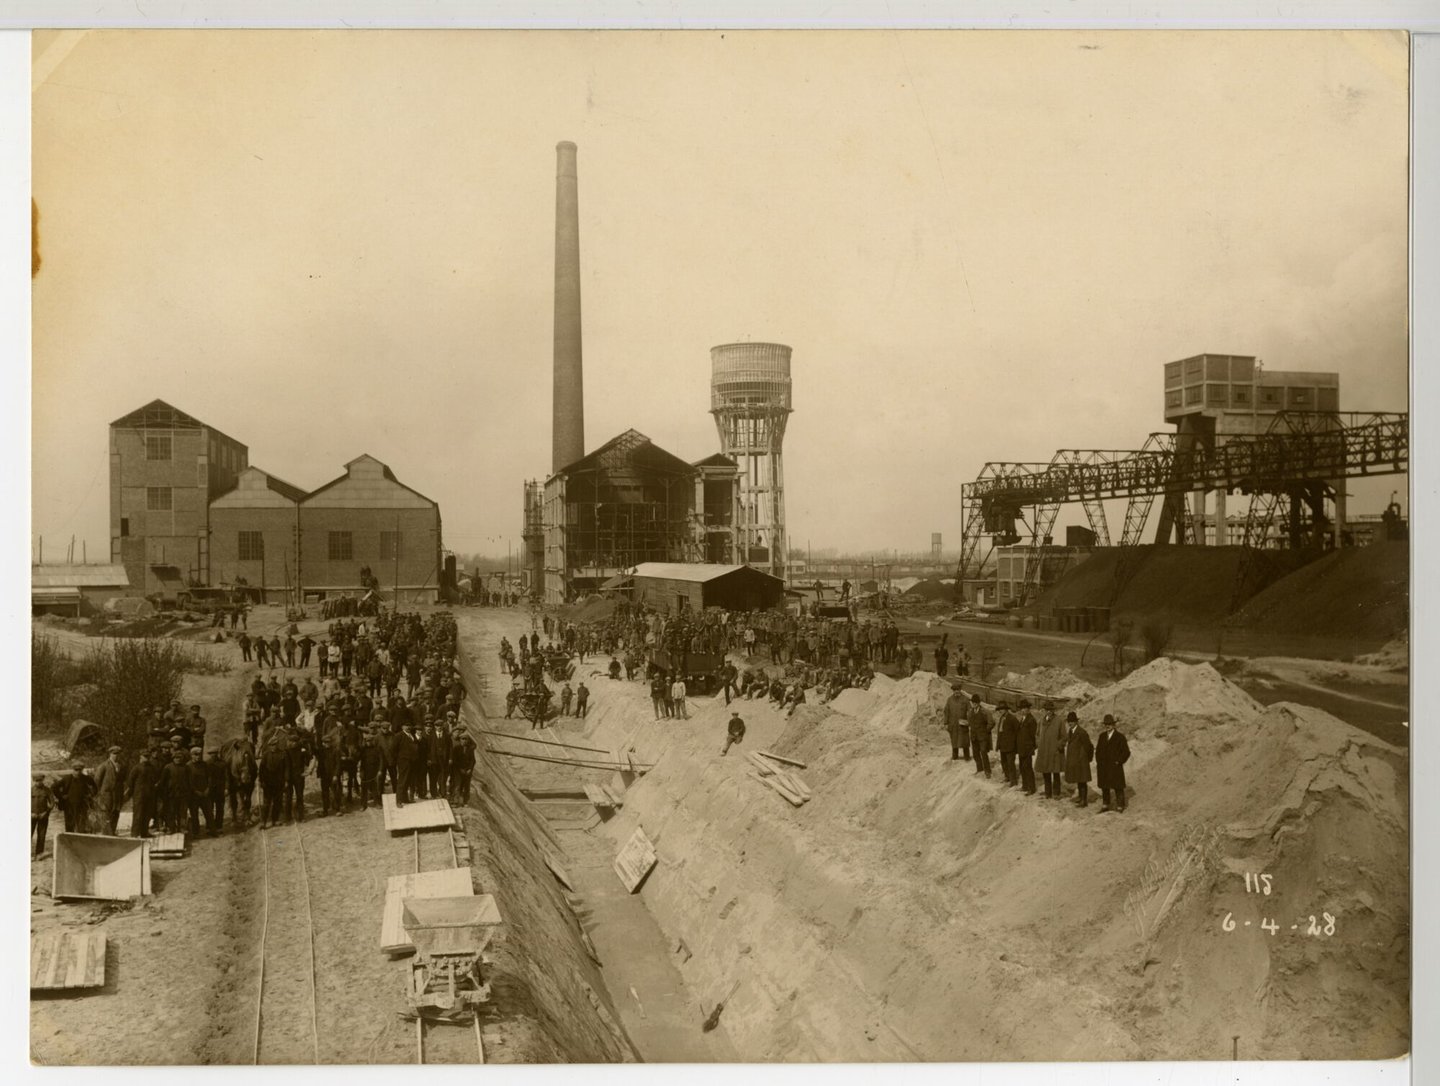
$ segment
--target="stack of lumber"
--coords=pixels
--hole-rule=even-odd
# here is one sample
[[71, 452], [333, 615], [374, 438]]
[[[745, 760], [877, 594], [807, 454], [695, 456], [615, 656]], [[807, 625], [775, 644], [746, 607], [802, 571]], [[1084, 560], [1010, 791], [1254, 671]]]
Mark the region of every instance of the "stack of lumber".
[[804, 764], [762, 752], [749, 752], [747, 757], [754, 768], [750, 775], [776, 791], [793, 806], [799, 807], [811, 799], [811, 790], [791, 767], [804, 768]]

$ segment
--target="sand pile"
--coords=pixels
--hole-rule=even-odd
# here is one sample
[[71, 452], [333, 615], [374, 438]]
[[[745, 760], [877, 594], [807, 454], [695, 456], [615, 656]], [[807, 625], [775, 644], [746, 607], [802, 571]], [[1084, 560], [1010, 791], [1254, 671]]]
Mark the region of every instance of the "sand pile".
[[1162, 657], [1134, 671], [1116, 683], [1100, 688], [1077, 713], [1085, 725], [1098, 724], [1106, 713], [1115, 715], [1126, 734], [1165, 737], [1178, 730], [1212, 726], [1221, 723], [1247, 723], [1262, 713], [1262, 706], [1239, 687], [1225, 679], [1207, 663], [1192, 665]]
[[998, 685], [1047, 697], [1075, 701], [1087, 700], [1095, 695], [1097, 689], [1091, 684], [1081, 679], [1067, 668], [1041, 665], [1023, 673], [1008, 672]]
[[1409, 604], [1409, 544], [1405, 542], [1384, 542], [1334, 551], [1304, 567], [1253, 597], [1236, 616], [1235, 623], [1250, 629], [1280, 633], [1331, 637], [1389, 639], [1408, 626]]
[[839, 693], [828, 704], [829, 709], [856, 719], [867, 717], [881, 702], [881, 697], [875, 693], [857, 688], [847, 688]]
[[1357, 665], [1376, 667], [1392, 671], [1408, 671], [1410, 663], [1410, 651], [1408, 630], [1400, 636], [1388, 642], [1377, 651], [1357, 656], [1354, 661]]
[[868, 718], [867, 723], [873, 729], [887, 733], [932, 736], [935, 728], [943, 721], [944, 707], [952, 692], [950, 684], [932, 672], [921, 671], [895, 683], [891, 692], [880, 701]]

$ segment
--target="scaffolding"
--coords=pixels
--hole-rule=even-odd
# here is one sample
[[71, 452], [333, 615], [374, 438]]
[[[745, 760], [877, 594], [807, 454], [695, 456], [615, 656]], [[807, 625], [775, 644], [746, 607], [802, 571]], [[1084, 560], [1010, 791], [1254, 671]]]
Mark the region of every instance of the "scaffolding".
[[704, 556], [693, 528], [696, 468], [654, 446], [647, 437], [631, 429], [551, 478], [545, 485], [543, 511], [547, 592], [552, 601], [573, 596], [578, 589], [598, 587], [603, 580], [643, 562], [700, 562]]

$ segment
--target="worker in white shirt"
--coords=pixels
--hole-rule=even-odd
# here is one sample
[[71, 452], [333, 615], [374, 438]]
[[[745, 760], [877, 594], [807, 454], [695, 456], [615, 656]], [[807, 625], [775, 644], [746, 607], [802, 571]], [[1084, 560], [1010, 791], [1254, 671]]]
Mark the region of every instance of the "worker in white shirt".
[[676, 717], [688, 720], [688, 713], [686, 704], [687, 688], [683, 676], [678, 673], [670, 689], [670, 693]]

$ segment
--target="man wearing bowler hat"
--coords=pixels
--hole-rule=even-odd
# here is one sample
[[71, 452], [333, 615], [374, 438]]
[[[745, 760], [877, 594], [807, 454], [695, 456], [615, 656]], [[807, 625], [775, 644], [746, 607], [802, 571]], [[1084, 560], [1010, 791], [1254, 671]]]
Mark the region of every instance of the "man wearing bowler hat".
[[[1102, 729], [1095, 743], [1095, 757], [1097, 784], [1102, 794], [1102, 812], [1114, 810], [1122, 813], [1126, 808], [1126, 785], [1124, 766], [1130, 755], [1127, 738], [1118, 730], [1116, 721], [1112, 714], [1105, 714], [1102, 723]], [[1114, 806], [1111, 800], [1112, 790], [1115, 794]]]

